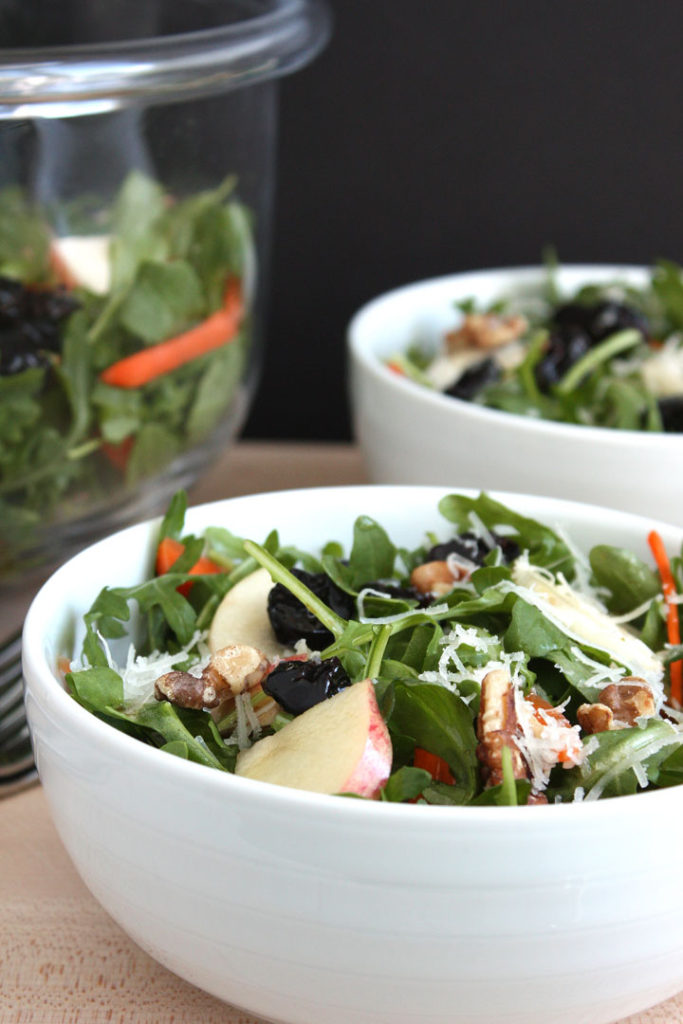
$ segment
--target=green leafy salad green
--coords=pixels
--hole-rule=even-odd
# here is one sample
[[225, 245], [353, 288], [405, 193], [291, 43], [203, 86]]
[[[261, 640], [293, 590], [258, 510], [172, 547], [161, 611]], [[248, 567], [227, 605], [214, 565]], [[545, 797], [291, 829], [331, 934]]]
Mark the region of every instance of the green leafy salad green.
[[[172, 197], [160, 183], [134, 171], [125, 180], [105, 218], [78, 226], [100, 236], [85, 258], [83, 279], [68, 257], [77, 239], [54, 236], [47, 215], [33, 206], [22, 191], [14, 187], [0, 191], [0, 574], [7, 577], [33, 563], [56, 560], [60, 552], [50, 552], [54, 527], [111, 509], [177, 459], [210, 436], [235, 403], [250, 348], [247, 283], [253, 262], [250, 214], [237, 197], [235, 179], [185, 198]], [[99, 258], [105, 289], [91, 287], [92, 263]]]
[[[137, 586], [104, 588], [85, 615], [83, 649], [64, 670], [68, 691], [82, 706], [112, 726], [163, 751], [216, 769], [300, 787], [397, 802], [446, 805], [515, 804], [593, 800], [675, 785], [683, 781], [683, 653], [678, 622], [678, 596], [683, 590], [683, 557], [665, 551], [658, 533], [648, 535], [652, 559], [606, 544], [596, 545], [586, 556], [560, 531], [516, 512], [482, 492], [477, 498], [450, 493], [438, 503], [447, 539], [416, 529], [416, 548], [397, 547], [380, 523], [365, 515], [356, 518], [349, 552], [333, 539], [321, 551], [309, 552], [282, 543], [275, 528], [261, 543], [239, 537], [219, 523], [196, 536], [185, 531], [186, 497], [177, 493], [159, 530], [155, 571]], [[378, 736], [372, 770], [386, 763], [370, 785], [362, 771], [339, 776], [352, 781], [338, 789], [318, 783], [316, 758], [307, 744], [294, 776], [280, 773], [282, 746], [296, 762], [297, 744], [330, 715], [337, 733], [353, 726], [334, 710], [367, 684], [378, 718], [367, 737]], [[276, 750], [269, 774], [254, 775], [249, 766], [259, 752]], [[328, 733], [320, 739], [328, 754], [334, 745]]]
[[447, 395], [501, 411], [566, 423], [629, 430], [683, 432], [683, 279], [680, 266], [661, 259], [641, 285], [616, 280], [585, 284], [570, 294], [559, 289], [556, 263], [548, 263], [546, 284], [534, 289], [520, 282], [518, 294], [511, 286], [498, 301], [482, 305], [474, 297], [454, 304], [462, 318], [442, 339], [435, 352], [431, 340], [417, 338], [407, 351], [394, 353], [386, 363], [392, 370]]

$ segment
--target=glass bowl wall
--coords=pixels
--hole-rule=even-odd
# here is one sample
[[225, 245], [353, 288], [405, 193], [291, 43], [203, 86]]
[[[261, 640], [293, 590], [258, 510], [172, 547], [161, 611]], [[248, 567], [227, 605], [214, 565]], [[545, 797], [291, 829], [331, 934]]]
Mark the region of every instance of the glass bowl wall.
[[187, 0], [182, 4], [113, 0], [97, 5], [68, 1], [58, 6], [45, 2], [0, 3], [0, 94], [0, 582], [39, 574], [97, 536], [162, 508], [174, 490], [191, 484], [241, 428], [253, 393], [263, 352], [263, 321], [274, 184], [278, 78], [308, 62], [325, 43], [330, 28], [326, 7], [315, 0]]

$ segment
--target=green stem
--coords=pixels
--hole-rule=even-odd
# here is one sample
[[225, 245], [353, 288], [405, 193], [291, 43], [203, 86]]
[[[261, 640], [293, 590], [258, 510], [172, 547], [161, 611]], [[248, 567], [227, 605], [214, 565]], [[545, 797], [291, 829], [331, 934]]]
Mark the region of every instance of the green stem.
[[541, 403], [544, 399], [537, 385], [534, 372], [536, 366], [543, 354], [544, 347], [548, 337], [548, 331], [544, 329], [534, 333], [529, 343], [527, 353], [519, 369], [519, 376], [525, 392], [528, 398], [537, 403]]
[[613, 334], [591, 349], [570, 368], [554, 389], [555, 393], [559, 395], [565, 395], [571, 392], [580, 382], [583, 378], [591, 373], [600, 365], [616, 355], [633, 347], [641, 342], [643, 337], [641, 333], [634, 329], [627, 329]]
[[379, 677], [381, 665], [383, 659], [387, 644], [392, 632], [392, 626], [388, 624], [374, 629], [374, 637], [369, 649], [365, 666], [365, 676], [372, 679]]
[[510, 806], [517, 806], [517, 793], [513, 767], [512, 754], [509, 747], [504, 746], [501, 752], [502, 772], [503, 777], [501, 787], [501, 794], [504, 804]]
[[268, 571], [274, 582], [281, 583], [338, 639], [343, 633], [347, 625], [346, 621], [335, 613], [307, 587], [288, 570], [272, 555], [262, 547], [252, 541], [245, 540], [243, 545], [245, 550], [264, 568]]
[[92, 438], [68, 450], [67, 454], [67, 458], [72, 461], [78, 460], [91, 454], [102, 446], [102, 442], [100, 438]]

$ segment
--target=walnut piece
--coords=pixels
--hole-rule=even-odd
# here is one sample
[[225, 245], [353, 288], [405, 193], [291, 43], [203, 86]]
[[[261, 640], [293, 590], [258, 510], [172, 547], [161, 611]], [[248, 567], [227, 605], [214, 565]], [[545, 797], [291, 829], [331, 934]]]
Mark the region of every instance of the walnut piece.
[[527, 319], [520, 315], [503, 316], [491, 313], [487, 314], [473, 313], [466, 316], [459, 328], [448, 333], [445, 338], [445, 349], [451, 353], [464, 348], [474, 348], [487, 351], [501, 347], [521, 337], [528, 328]]
[[635, 726], [638, 718], [649, 718], [655, 715], [655, 703], [653, 693], [644, 680], [638, 677], [626, 677], [621, 683], [610, 684], [601, 691], [597, 703], [581, 705], [577, 710], [577, 719], [583, 731], [590, 734]]
[[258, 686], [268, 671], [269, 663], [263, 653], [255, 648], [240, 644], [226, 646], [215, 653], [199, 677], [183, 671], [172, 671], [161, 676], [155, 681], [155, 696], [157, 700], [165, 700], [183, 708], [208, 709], [216, 708], [243, 691]]
[[616, 720], [630, 726], [635, 725], [638, 718], [649, 718], [655, 715], [655, 703], [653, 693], [643, 680], [633, 677], [629, 677], [633, 682], [624, 681], [618, 684], [610, 684], [599, 693], [599, 701], [612, 709]]
[[421, 564], [413, 569], [410, 577], [410, 581], [414, 588], [423, 594], [442, 595], [451, 591], [458, 577], [455, 577], [448, 564], [445, 560], [436, 560]]
[[497, 785], [503, 782], [502, 761], [502, 751], [506, 747], [511, 751], [513, 774], [516, 779], [525, 779], [529, 777], [526, 764], [515, 741], [519, 728], [515, 707], [514, 690], [510, 676], [504, 669], [495, 669], [488, 672], [482, 681], [480, 707], [477, 722], [477, 737], [479, 741], [476, 752], [482, 764], [482, 773], [486, 788]]
[[607, 705], [599, 703], [590, 704], [586, 703], [579, 706], [577, 710], [577, 720], [584, 733], [591, 734], [608, 731], [615, 728], [613, 720], [614, 718], [612, 710]]

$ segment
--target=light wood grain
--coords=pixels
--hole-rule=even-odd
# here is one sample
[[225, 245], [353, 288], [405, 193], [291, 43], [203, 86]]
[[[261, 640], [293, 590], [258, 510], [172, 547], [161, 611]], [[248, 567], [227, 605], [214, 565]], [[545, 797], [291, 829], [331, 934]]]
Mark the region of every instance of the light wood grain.
[[[264, 1024], [256, 1018], [220, 1002], [171, 974], [136, 946], [96, 903], [77, 875], [52, 824], [43, 792], [38, 787], [0, 801], [0, 1024], [258, 1024]], [[191, 493], [193, 503], [240, 494], [293, 487], [358, 483], [366, 480], [360, 456], [353, 447], [341, 445], [266, 444], [254, 442], [237, 445]], [[683, 994], [633, 1018], [621, 1024], [683, 1024]]]

